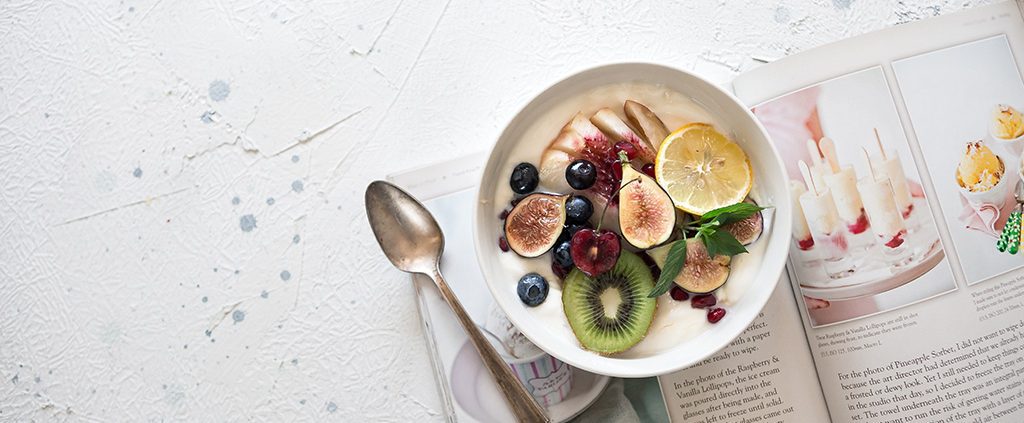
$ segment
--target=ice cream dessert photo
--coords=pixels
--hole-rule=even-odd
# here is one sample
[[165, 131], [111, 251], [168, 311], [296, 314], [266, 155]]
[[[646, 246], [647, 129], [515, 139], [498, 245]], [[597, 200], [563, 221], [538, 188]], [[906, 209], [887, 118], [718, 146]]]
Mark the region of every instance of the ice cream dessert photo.
[[1020, 186], [1021, 153], [1024, 149], [1024, 84], [1005, 36], [996, 36], [894, 61], [893, 66], [923, 158], [928, 164], [930, 178], [968, 284], [978, 283], [1024, 265], [1018, 220], [1013, 217], [1019, 206], [1018, 200], [1024, 200], [1024, 187]]

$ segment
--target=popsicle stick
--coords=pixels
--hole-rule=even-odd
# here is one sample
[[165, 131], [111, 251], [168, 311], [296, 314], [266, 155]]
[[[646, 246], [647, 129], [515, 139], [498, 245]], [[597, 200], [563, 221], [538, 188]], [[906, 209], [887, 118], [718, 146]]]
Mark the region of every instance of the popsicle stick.
[[873, 128], [873, 131], [876, 139], [876, 143], [883, 159], [883, 160], [887, 160], [887, 156], [884, 148], [883, 148], [877, 128]]
[[873, 170], [870, 155], [866, 147], [862, 147], [863, 154], [867, 164], [868, 174], [870, 176], [872, 181], [876, 181], [877, 179]]
[[811, 166], [819, 164], [822, 162], [821, 153], [816, 142], [812, 139], [808, 139], [805, 143], [812, 161]]
[[802, 175], [807, 186], [815, 195], [815, 196], [819, 195], [818, 191], [811, 176], [810, 170], [806, 162], [801, 159], [798, 163], [798, 166]]
[[840, 169], [836, 151], [834, 141], [827, 137], [823, 137], [819, 142], [818, 147], [831, 169], [832, 173], [837, 173]]

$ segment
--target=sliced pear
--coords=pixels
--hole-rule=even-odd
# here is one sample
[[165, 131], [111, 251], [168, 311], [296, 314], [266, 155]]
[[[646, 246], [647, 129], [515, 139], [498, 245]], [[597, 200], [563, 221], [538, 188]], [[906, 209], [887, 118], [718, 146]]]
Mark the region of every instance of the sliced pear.
[[644, 139], [638, 135], [614, 112], [608, 108], [602, 108], [595, 113], [589, 120], [604, 133], [614, 142], [624, 141], [633, 144], [637, 149], [639, 155], [638, 158], [646, 162], [653, 162], [658, 152]]
[[641, 136], [646, 139], [656, 150], [662, 142], [670, 133], [668, 129], [661, 119], [652, 111], [644, 105], [633, 100], [627, 100], [624, 105], [624, 111], [629, 122], [633, 127], [637, 129]]
[[619, 196], [619, 225], [622, 236], [631, 245], [640, 249], [646, 249], [662, 243], [668, 240], [675, 228], [676, 218], [676, 210], [671, 198], [658, 184], [654, 179], [638, 171], [629, 164], [623, 163], [623, 174]]

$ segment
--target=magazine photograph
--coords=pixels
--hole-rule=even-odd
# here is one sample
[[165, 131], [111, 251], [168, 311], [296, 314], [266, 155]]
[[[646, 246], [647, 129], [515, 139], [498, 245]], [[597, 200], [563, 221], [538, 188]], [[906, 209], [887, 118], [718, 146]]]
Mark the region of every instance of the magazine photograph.
[[63, 2], [0, 2], [0, 422], [90, 422], [807, 423], [1024, 423], [1024, 0], [862, 0], [747, 2], [384, 1], [308, 2]]

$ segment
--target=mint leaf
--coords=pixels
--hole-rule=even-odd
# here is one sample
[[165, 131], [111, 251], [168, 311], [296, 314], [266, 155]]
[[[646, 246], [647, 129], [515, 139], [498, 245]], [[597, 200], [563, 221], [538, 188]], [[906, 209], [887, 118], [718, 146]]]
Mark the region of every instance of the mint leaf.
[[712, 210], [702, 215], [699, 223], [702, 224], [717, 222], [721, 225], [725, 225], [731, 223], [742, 220], [766, 208], [752, 203], [741, 202], [735, 204]]
[[662, 268], [661, 274], [655, 286], [648, 295], [649, 298], [655, 298], [667, 292], [671, 287], [676, 277], [681, 271], [685, 263], [687, 253], [686, 246], [686, 237], [674, 243], [670, 248], [665, 262]]
[[744, 246], [731, 234], [725, 231], [721, 231], [713, 230], [714, 231], [700, 232], [701, 238], [703, 240], [709, 256], [713, 257], [717, 255], [732, 256], [747, 252]]

